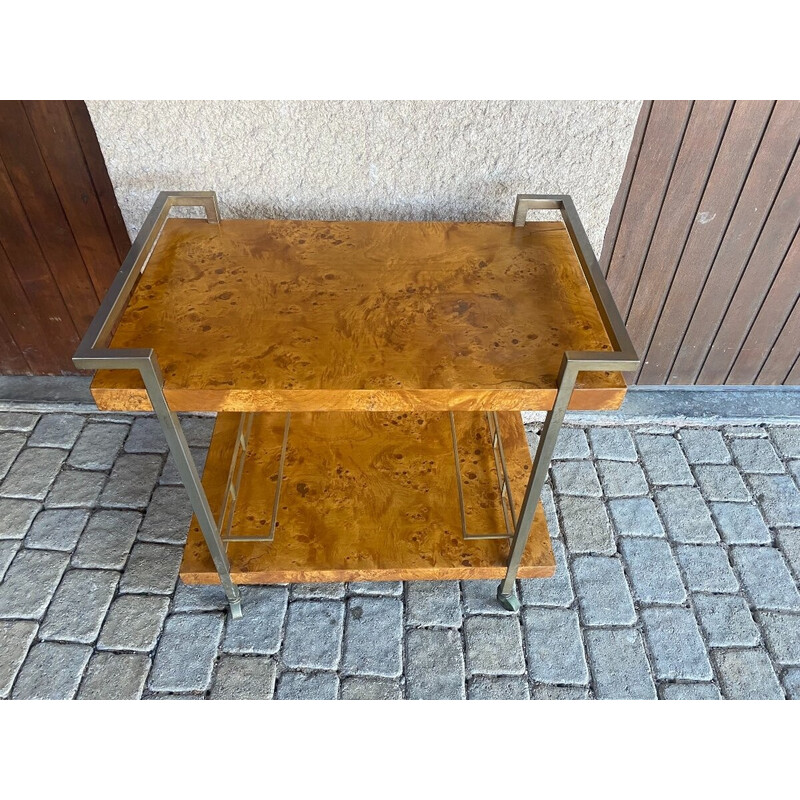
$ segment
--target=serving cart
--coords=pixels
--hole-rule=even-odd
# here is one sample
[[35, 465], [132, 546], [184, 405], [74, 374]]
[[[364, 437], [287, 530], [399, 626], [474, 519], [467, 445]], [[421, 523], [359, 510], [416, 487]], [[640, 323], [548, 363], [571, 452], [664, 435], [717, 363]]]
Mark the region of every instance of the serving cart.
[[[73, 358], [78, 368], [96, 370], [91, 391], [101, 411], [155, 411], [194, 511], [181, 569], [184, 582], [223, 584], [234, 618], [242, 615], [239, 584], [359, 580], [499, 579], [498, 600], [507, 609], [517, 609], [516, 578], [552, 576], [555, 564], [540, 496], [566, 409], [613, 409], [621, 404], [627, 387], [621, 374], [640, 363], [569, 196], [518, 195], [512, 223], [249, 220], [221, 220], [214, 192], [161, 192]], [[181, 428], [178, 412], [216, 412], [216, 420], [202, 480]], [[533, 462], [519, 411], [547, 411]], [[168, 217], [175, 206], [198, 206], [206, 219]], [[527, 221], [529, 211], [559, 210], [561, 221]]]

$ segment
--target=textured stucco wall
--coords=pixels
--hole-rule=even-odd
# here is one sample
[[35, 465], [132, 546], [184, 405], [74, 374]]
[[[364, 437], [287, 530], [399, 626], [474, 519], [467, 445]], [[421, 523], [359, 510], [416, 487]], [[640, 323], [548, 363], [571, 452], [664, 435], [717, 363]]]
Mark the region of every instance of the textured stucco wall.
[[216, 189], [224, 217], [269, 217], [337, 219], [510, 220], [516, 193], [571, 193], [598, 255], [632, 137], [640, 101], [483, 101], [283, 102], [88, 101], [89, 108], [126, 223], [135, 235], [159, 190]]

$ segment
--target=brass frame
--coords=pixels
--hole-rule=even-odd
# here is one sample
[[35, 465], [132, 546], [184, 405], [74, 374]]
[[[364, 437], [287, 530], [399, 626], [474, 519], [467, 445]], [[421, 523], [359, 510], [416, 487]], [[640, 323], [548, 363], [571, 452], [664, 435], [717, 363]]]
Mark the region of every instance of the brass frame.
[[[203, 207], [209, 224], [219, 224], [220, 218], [215, 192], [160, 192], [130, 250], [73, 357], [73, 361], [79, 369], [134, 369], [140, 372], [150, 401], [164, 431], [168, 445], [186, 489], [235, 619], [242, 614], [240, 592], [232, 580], [222, 531], [229, 532], [244, 459], [250, 425], [243, 414], [237, 439], [242, 458], [239, 464], [233, 459], [219, 520], [214, 517], [177, 415], [170, 408], [164, 393], [164, 379], [153, 349], [114, 349], [109, 347], [111, 338], [139, 278], [144, 271], [171, 209], [177, 206]], [[545, 420], [534, 460], [532, 473], [520, 508], [516, 509], [508, 491], [507, 472], [496, 418], [490, 410], [488, 416], [496, 461], [502, 501], [507, 497], [514, 528], [501, 536], [512, 540], [506, 575], [498, 590], [498, 598], [505, 607], [513, 609], [520, 607], [515, 592], [516, 577], [557, 438], [578, 374], [583, 371], [631, 371], [639, 367], [639, 360], [570, 197], [565, 195], [517, 195], [513, 220], [516, 227], [524, 226], [530, 210], [556, 210], [560, 212], [613, 347], [614, 352], [570, 351], [564, 353], [559, 373], [555, 401]], [[289, 424], [287, 416], [280, 466], [282, 474]], [[280, 474], [274, 503], [277, 511], [280, 491]], [[463, 496], [459, 485], [463, 521]], [[456, 466], [460, 476], [456, 446]], [[275, 512], [271, 532], [274, 537]]]

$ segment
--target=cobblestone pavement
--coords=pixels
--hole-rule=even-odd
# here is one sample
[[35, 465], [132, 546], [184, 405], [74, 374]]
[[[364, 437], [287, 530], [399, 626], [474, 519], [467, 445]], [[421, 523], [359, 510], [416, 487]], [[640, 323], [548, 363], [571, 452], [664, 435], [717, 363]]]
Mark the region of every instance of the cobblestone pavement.
[[[182, 586], [177, 576], [190, 510], [154, 417], [54, 413], [0, 412], [0, 698], [562, 698], [799, 698], [800, 689], [800, 426], [672, 427], [659, 424], [565, 429], [558, 445], [545, 498], [559, 570], [552, 580], [521, 580], [522, 611], [508, 614], [495, 603], [496, 582], [414, 582], [244, 587], [244, 620], [230, 621], [220, 588]], [[201, 462], [214, 420], [191, 416], [183, 422], [196, 457]]]

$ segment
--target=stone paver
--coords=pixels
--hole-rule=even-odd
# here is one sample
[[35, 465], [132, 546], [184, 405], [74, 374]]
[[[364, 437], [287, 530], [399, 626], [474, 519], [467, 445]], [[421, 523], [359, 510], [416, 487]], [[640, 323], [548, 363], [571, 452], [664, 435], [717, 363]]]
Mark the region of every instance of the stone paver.
[[34, 639], [38, 626], [34, 621], [0, 620], [0, 698], [8, 697], [13, 683]]
[[538, 685], [531, 690], [531, 699], [536, 700], [585, 700], [589, 699], [589, 692], [588, 688], [569, 686]]
[[142, 519], [141, 513], [129, 510], [99, 510], [92, 515], [78, 542], [73, 555], [72, 564], [77, 567], [122, 570], [126, 563]]
[[4, 577], [17, 552], [21, 546], [21, 542], [14, 540], [0, 540], [0, 582]]
[[68, 458], [68, 463], [74, 467], [90, 470], [107, 470], [111, 469], [130, 428], [124, 424], [89, 422], [81, 433]]
[[711, 680], [713, 676], [707, 653], [693, 614], [689, 609], [678, 607], [654, 607], [642, 609], [641, 615], [648, 644], [654, 660], [654, 671], [657, 678], [668, 680]]
[[119, 579], [119, 573], [112, 571], [80, 569], [73, 569], [66, 572], [50, 604], [46, 615], [39, 631], [39, 638], [90, 644], [97, 638], [102, 622], [109, 607]]
[[800, 529], [795, 529], [791, 530], [782, 530], [777, 532], [776, 537], [776, 543], [782, 552], [792, 571], [796, 580], [800, 582]]
[[688, 682], [686, 683], [672, 683], [663, 685], [661, 692], [661, 699], [666, 700], [720, 700], [721, 696], [718, 688], [713, 683], [704, 683]]
[[753, 620], [746, 602], [741, 596], [727, 595], [723, 597], [706, 595], [694, 595], [694, 604], [700, 626], [710, 647], [757, 646], [760, 642], [758, 629]]
[[559, 504], [563, 520], [564, 537], [571, 553], [585, 553], [614, 554], [615, 548], [609, 519], [605, 504], [598, 498], [564, 496], [559, 498]]
[[15, 681], [11, 696], [14, 699], [32, 699], [47, 700], [72, 699], [76, 694], [83, 672], [92, 653], [92, 648], [85, 645], [44, 642], [33, 645]]
[[347, 603], [342, 670], [343, 674], [370, 675], [380, 677], [398, 677], [402, 672], [403, 605], [399, 599], [393, 597], [359, 596], [350, 598]]
[[[243, 586], [244, 620], [231, 620], [221, 586], [188, 586], [176, 580], [191, 511], [154, 415], [88, 414], [59, 410], [50, 414], [0, 412], [0, 697], [195, 699], [342, 698], [597, 699], [635, 697], [686, 699], [800, 697], [800, 426], [665, 424], [660, 421], [584, 429], [571, 423], [559, 441], [552, 473], [556, 496], [547, 481], [542, 494], [556, 559], [554, 578], [518, 580], [521, 612], [507, 612], [495, 600], [499, 580], [382, 582]], [[180, 415], [194, 458], [204, 461], [214, 418]], [[528, 441], [536, 445], [535, 429], [527, 428]]]
[[586, 645], [592, 669], [596, 696], [600, 699], [651, 699], [656, 697], [656, 691], [640, 634], [632, 628], [586, 630]]
[[25, 546], [34, 549], [56, 550], [69, 552], [73, 550], [89, 518], [89, 511], [85, 509], [54, 509], [41, 511], [35, 519], [25, 539]]
[[559, 538], [561, 535], [561, 526], [558, 518], [554, 495], [549, 484], [545, 484], [542, 489], [541, 500], [551, 538]]
[[155, 647], [166, 617], [170, 598], [145, 595], [120, 595], [114, 600], [104, 622], [97, 645], [98, 649], [105, 650], [147, 652], [152, 651]]
[[26, 534], [33, 520], [41, 508], [41, 503], [34, 500], [0, 498], [0, 539], [22, 539]]
[[341, 699], [346, 700], [395, 700], [402, 699], [403, 695], [398, 680], [349, 676], [341, 679]]
[[542, 606], [569, 607], [575, 599], [567, 566], [567, 556], [563, 543], [553, 539], [552, 544], [556, 563], [556, 571], [553, 577], [549, 579], [521, 579], [520, 584], [520, 598], [523, 605], [528, 606]]
[[106, 475], [101, 472], [71, 469], [62, 469], [47, 496], [45, 503], [45, 508], [58, 508], [91, 507], [95, 504], [106, 481]]
[[210, 700], [264, 700], [273, 698], [276, 678], [276, 666], [273, 658], [261, 656], [254, 657], [234, 656], [222, 656], [216, 668], [215, 681], [210, 693]]
[[150, 667], [150, 659], [147, 655], [126, 653], [108, 653], [96, 652], [89, 662], [78, 695], [78, 699], [103, 700], [127, 700], [140, 699]]
[[670, 436], [640, 434], [635, 437], [645, 470], [651, 483], [655, 485], [693, 485], [694, 481], [690, 469], [677, 440]]
[[580, 556], [573, 559], [573, 573], [576, 591], [584, 624], [590, 626], [613, 625], [632, 625], [636, 619], [636, 614], [621, 563], [618, 559], [592, 556]]
[[556, 492], [563, 495], [570, 495], [590, 497], [601, 497], [603, 493], [598, 480], [597, 474], [591, 461], [553, 461], [551, 471]]
[[523, 676], [508, 675], [500, 676], [492, 676], [476, 675], [471, 680], [467, 688], [467, 698], [471, 700], [527, 700], [531, 697], [527, 679]]
[[597, 427], [589, 429], [588, 434], [595, 457], [599, 459], [618, 461], [636, 461], [638, 457], [631, 434], [627, 429], [619, 427]]
[[470, 616], [464, 620], [464, 634], [466, 646], [466, 665], [468, 673], [472, 675], [477, 673], [493, 675], [506, 674], [524, 674], [525, 666], [520, 625], [516, 616], [493, 617], [485, 616]]
[[147, 416], [135, 418], [124, 444], [124, 451], [131, 453], [167, 453], [168, 447], [165, 435], [156, 417]]
[[44, 613], [67, 567], [69, 559], [67, 554], [48, 551], [38, 551], [23, 549], [17, 553], [0, 586], [0, 618], [34, 619], [38, 621]]
[[149, 504], [137, 538], [142, 541], [178, 544], [184, 544], [186, 540], [193, 513], [187, 492], [183, 486], [156, 486]]
[[777, 448], [784, 458], [800, 459], [800, 426], [795, 426], [791, 427], [772, 427], [770, 431], [770, 435]]
[[769, 652], [777, 663], [784, 665], [800, 665], [800, 615], [765, 611], [757, 616], [766, 641]]
[[0, 495], [7, 497], [43, 500], [60, 469], [67, 452], [58, 449], [40, 448], [27, 448], [21, 452], [14, 462], [0, 486]]
[[27, 412], [9, 411], [2, 411], [0, 414], [0, 431], [14, 431], [31, 432], [39, 419], [39, 414]]
[[666, 535], [656, 508], [652, 500], [648, 498], [625, 498], [608, 501], [609, 510], [618, 536], [633, 536], [662, 537]]
[[26, 442], [26, 438], [23, 434], [19, 433], [0, 432], [0, 483], [6, 475], [17, 457], [22, 450]]
[[717, 526], [723, 540], [729, 544], [768, 544], [773, 540], [758, 508], [753, 505], [735, 502], [712, 502], [710, 506], [717, 521]]
[[648, 494], [649, 488], [642, 468], [636, 463], [617, 461], [604, 461], [597, 461], [597, 470], [602, 481], [604, 495], [609, 498], [614, 497], [626, 497], [643, 496]]
[[731, 450], [737, 464], [742, 471], [752, 473], [775, 473], [779, 474], [783, 472], [783, 467], [774, 448], [768, 439], [737, 438], [731, 441]]
[[218, 613], [177, 614], [167, 618], [148, 681], [148, 688], [154, 691], [181, 692], [206, 690], [210, 685], [213, 667], [223, 627], [223, 615]]
[[357, 595], [399, 596], [403, 594], [403, 583], [400, 581], [392, 581], [388, 582], [353, 582], [348, 584], [348, 590], [350, 594]]
[[787, 698], [791, 700], [800, 700], [800, 668], [790, 668], [785, 671], [783, 678], [783, 685], [785, 689]]
[[640, 538], [620, 540], [620, 548], [625, 561], [635, 597], [642, 603], [680, 604], [686, 600], [686, 592], [669, 544], [666, 540]]
[[179, 580], [173, 598], [173, 612], [190, 611], [227, 611], [228, 604], [223, 588], [218, 585], [188, 585]]
[[511, 613], [500, 605], [497, 600], [497, 592], [500, 580], [469, 580], [461, 582], [461, 592], [466, 613], [471, 614], [506, 615]]
[[288, 668], [316, 670], [336, 670], [340, 659], [342, 643], [344, 619], [344, 603], [340, 601], [307, 601], [299, 600], [292, 603], [289, 607], [284, 641], [281, 653], [283, 662]]
[[755, 499], [759, 504], [768, 524], [774, 527], [800, 527], [800, 491], [791, 477], [784, 475], [751, 475], [749, 478]]
[[29, 438], [28, 443], [31, 446], [69, 449], [74, 445], [85, 422], [85, 418], [79, 415], [71, 414], [52, 413], [43, 415]]
[[731, 462], [731, 456], [720, 432], [714, 429], [700, 428], [686, 428], [680, 431], [679, 438], [682, 446], [690, 462], [696, 464], [723, 464]]
[[702, 495], [696, 487], [669, 487], [656, 492], [656, 499], [662, 520], [669, 536], [673, 541], [681, 543], [707, 543], [720, 541], [718, 534]]
[[223, 644], [223, 651], [242, 655], [250, 653], [268, 655], [276, 653], [279, 649], [288, 600], [288, 589], [277, 586], [245, 586], [240, 588], [244, 615], [240, 620], [229, 619]]
[[131, 551], [120, 585], [120, 591], [127, 593], [140, 593], [171, 594], [174, 590], [183, 553], [182, 548], [173, 546], [148, 543], [136, 543]]
[[590, 450], [585, 432], [580, 428], [576, 428], [565, 426], [561, 430], [557, 439], [553, 455], [555, 460], [575, 459], [581, 460], [590, 458]]
[[413, 581], [407, 583], [406, 606], [406, 623], [411, 626], [426, 627], [460, 627], [462, 619], [460, 590], [459, 583], [455, 581]]
[[739, 584], [729, 563], [727, 553], [722, 547], [713, 545], [677, 545], [674, 550], [685, 576], [687, 589], [694, 592], [733, 593], [739, 591]]
[[464, 678], [464, 658], [459, 632], [452, 630], [412, 630], [407, 631], [406, 642], [406, 667], [407, 695], [409, 699], [463, 699], [465, 695]]
[[189, 415], [179, 415], [184, 435], [190, 447], [200, 447], [207, 448], [210, 443], [213, 430], [216, 420], [216, 415], [201, 416]]
[[747, 502], [751, 500], [750, 494], [741, 477], [736, 467], [729, 465], [697, 465], [694, 470], [700, 490], [707, 501], [726, 501]]
[[326, 672], [309, 673], [291, 672], [285, 672], [280, 676], [275, 696], [279, 700], [333, 700], [337, 698], [339, 685], [339, 679], [336, 673]]
[[162, 457], [154, 454], [123, 454], [117, 460], [100, 498], [100, 505], [107, 507], [143, 509], [147, 507], [161, 468]]
[[724, 696], [728, 699], [784, 699], [784, 694], [767, 654], [763, 649], [751, 649], [712, 650], [712, 657]]
[[738, 546], [731, 549], [731, 557], [745, 589], [751, 601], [757, 609], [800, 610], [800, 594], [794, 581], [779, 550], [771, 547], [760, 547]]
[[303, 599], [321, 598], [332, 599], [341, 599], [345, 597], [346, 592], [344, 583], [300, 583], [291, 585], [291, 590], [292, 598]]
[[580, 626], [577, 612], [572, 610], [537, 608], [524, 610], [522, 617], [527, 653], [528, 673], [531, 679], [540, 683], [583, 685], [587, 684], [589, 676], [581, 638]]
[[[159, 484], [168, 485], [183, 485], [171, 454], [168, 454], [167, 458], [159, 479]], [[207, 448], [195, 447], [191, 447], [190, 451], [199, 474], [202, 475], [208, 451]]]

